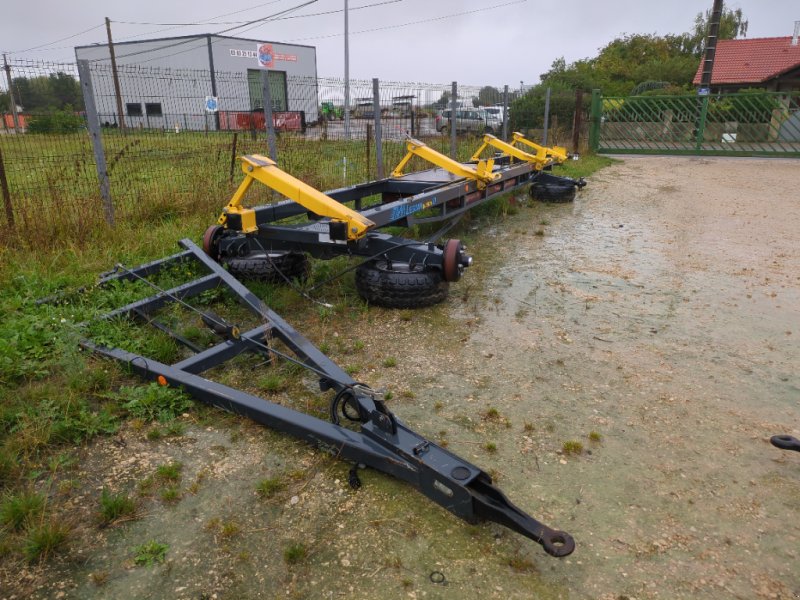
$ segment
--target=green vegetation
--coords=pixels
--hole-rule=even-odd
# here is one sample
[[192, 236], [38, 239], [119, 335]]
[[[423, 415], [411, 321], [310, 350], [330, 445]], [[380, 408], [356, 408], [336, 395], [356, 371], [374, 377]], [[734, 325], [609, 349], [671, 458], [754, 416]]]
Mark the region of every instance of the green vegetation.
[[178, 462], [174, 462], [159, 466], [156, 470], [156, 477], [163, 481], [176, 482], [180, 480], [183, 467], [182, 463]]
[[307, 549], [302, 543], [292, 543], [284, 549], [283, 557], [285, 562], [290, 565], [296, 564], [302, 562], [307, 556]]
[[134, 556], [134, 562], [136, 565], [151, 566], [157, 563], [162, 563], [165, 561], [167, 552], [170, 546], [153, 540], [151, 540], [141, 545], [137, 546], [132, 549]]
[[262, 498], [266, 499], [270, 498], [286, 488], [286, 484], [280, 477], [274, 477], [261, 480], [256, 487], [257, 494]]
[[562, 447], [562, 453], [565, 455], [579, 455], [583, 452], [584, 448], [583, 444], [579, 441], [574, 440], [571, 440], [563, 442]]
[[595, 431], [591, 431], [588, 435], [589, 440], [596, 443], [602, 441], [602, 436], [599, 432]]
[[39, 516], [43, 513], [45, 506], [45, 498], [41, 495], [32, 491], [25, 491], [18, 494], [9, 495], [0, 502], [0, 523], [9, 527], [13, 530], [20, 530], [30, 521]]
[[44, 560], [53, 552], [65, 546], [67, 542], [69, 530], [65, 524], [54, 521], [45, 521], [33, 525], [27, 529], [27, 534], [23, 542], [23, 553], [26, 559], [30, 562], [37, 560]]
[[101, 523], [106, 524], [110, 523], [120, 518], [130, 516], [134, 514], [136, 510], [136, 503], [132, 498], [122, 492], [115, 494], [104, 488], [99, 499]]
[[[551, 119], [563, 124], [571, 123], [575, 108], [575, 90], [602, 89], [604, 96], [626, 96], [634, 93], [684, 93], [692, 90], [692, 81], [700, 62], [709, 16], [699, 12], [690, 32], [660, 36], [649, 34], [634, 34], [615, 39], [602, 48], [596, 57], [582, 59], [568, 65], [563, 57], [555, 60], [549, 71], [540, 76], [541, 82], [521, 97], [515, 99], [511, 106], [511, 123], [513, 131], [542, 127], [546, 90], [551, 89], [550, 109]], [[748, 24], [740, 9], [734, 10], [724, 8], [719, 39], [730, 39], [745, 36]], [[588, 109], [591, 95], [587, 93], [583, 97], [583, 109]]]

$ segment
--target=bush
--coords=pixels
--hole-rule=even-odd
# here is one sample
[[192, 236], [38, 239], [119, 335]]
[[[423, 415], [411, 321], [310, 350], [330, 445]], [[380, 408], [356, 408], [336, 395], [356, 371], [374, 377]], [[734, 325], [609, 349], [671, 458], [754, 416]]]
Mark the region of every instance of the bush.
[[28, 121], [28, 133], [56, 133], [60, 134], [69, 133], [76, 133], [86, 126], [84, 118], [69, 110], [56, 110], [49, 113], [32, 117]]

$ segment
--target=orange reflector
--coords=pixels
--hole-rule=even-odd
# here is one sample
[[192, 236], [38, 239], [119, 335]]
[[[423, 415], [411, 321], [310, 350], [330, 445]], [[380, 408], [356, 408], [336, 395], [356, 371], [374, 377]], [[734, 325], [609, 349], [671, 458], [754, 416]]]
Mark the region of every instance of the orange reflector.
[[162, 386], [167, 386], [168, 383], [166, 377], [162, 376], [164, 375], [159, 375], [157, 379], [158, 384]]

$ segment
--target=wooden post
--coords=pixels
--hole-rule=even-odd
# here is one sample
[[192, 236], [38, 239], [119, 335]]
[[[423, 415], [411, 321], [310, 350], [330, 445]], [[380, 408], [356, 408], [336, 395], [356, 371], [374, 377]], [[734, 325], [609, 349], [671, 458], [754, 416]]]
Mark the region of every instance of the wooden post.
[[578, 154], [580, 150], [579, 148], [580, 144], [580, 133], [582, 126], [583, 107], [582, 107], [583, 89], [577, 89], [575, 99], [575, 109], [573, 125], [572, 148], [574, 154]]
[[12, 204], [11, 197], [6, 175], [2, 153], [2, 149], [0, 149], [0, 188], [2, 189], [2, 193], [7, 223], [8, 227], [14, 227], [15, 223]]
[[230, 173], [229, 178], [231, 183], [233, 183], [235, 166], [236, 162], [236, 157], [238, 136], [238, 132], [234, 132], [232, 141], [231, 150]]

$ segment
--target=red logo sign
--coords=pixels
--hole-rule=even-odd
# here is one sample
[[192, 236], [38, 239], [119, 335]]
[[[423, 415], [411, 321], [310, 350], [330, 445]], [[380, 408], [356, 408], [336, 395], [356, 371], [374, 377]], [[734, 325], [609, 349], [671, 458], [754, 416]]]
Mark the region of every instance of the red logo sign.
[[272, 45], [270, 44], [260, 44], [257, 49], [259, 65], [266, 68], [271, 68], [274, 66], [275, 56]]

